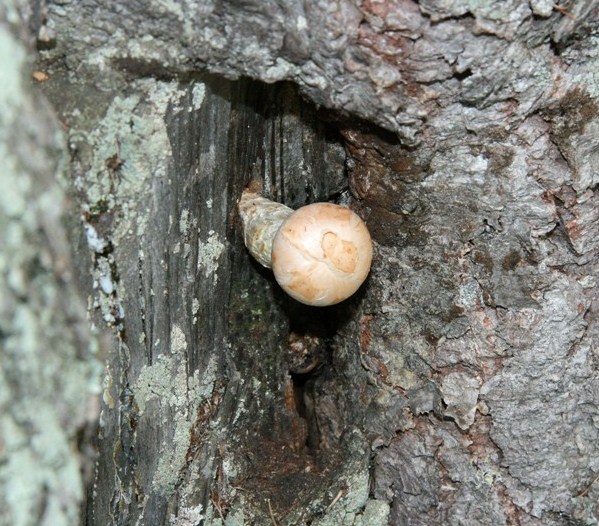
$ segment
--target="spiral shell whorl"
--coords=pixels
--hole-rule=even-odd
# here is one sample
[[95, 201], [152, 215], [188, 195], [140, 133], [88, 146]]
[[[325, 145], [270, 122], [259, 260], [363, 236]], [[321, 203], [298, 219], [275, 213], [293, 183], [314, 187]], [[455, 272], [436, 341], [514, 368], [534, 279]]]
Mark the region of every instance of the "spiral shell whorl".
[[242, 194], [238, 207], [243, 224], [244, 242], [251, 255], [266, 268], [272, 268], [271, 259], [273, 240], [281, 225], [294, 211], [290, 208], [282, 204], [271, 201], [256, 193], [245, 190]]

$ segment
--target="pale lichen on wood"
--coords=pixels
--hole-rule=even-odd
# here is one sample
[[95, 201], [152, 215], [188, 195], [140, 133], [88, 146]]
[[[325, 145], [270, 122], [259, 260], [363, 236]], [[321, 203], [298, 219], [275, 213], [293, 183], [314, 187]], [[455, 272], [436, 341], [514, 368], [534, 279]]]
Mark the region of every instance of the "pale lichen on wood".
[[0, 525], [64, 525], [77, 523], [84, 494], [82, 471], [86, 462], [78, 448], [77, 436], [98, 417], [99, 378], [101, 369], [96, 354], [98, 348], [87, 325], [82, 302], [76, 291], [69, 235], [64, 223], [71, 220], [64, 187], [64, 165], [63, 138], [58, 124], [45, 102], [32, 93], [29, 79], [30, 63], [19, 11], [21, 2], [9, 3], [0, 8], [0, 61], [2, 69], [0, 88], [0, 161], [3, 167], [0, 173], [0, 238], [0, 346], [2, 357], [0, 361]]

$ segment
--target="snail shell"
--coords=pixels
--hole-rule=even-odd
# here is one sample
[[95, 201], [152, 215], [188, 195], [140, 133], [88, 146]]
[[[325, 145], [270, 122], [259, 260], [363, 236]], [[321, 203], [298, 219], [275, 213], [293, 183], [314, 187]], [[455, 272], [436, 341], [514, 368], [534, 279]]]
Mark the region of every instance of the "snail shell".
[[266, 268], [271, 268], [271, 256], [274, 237], [283, 222], [293, 213], [293, 209], [265, 198], [256, 193], [245, 190], [242, 194], [238, 207], [243, 225], [244, 242], [251, 255]]
[[239, 206], [244, 226], [244, 240], [251, 254], [265, 267], [272, 268], [277, 282], [293, 298], [308, 305], [327, 306], [341, 302], [356, 292], [368, 275], [372, 259], [372, 243], [367, 227], [358, 215], [344, 207], [329, 203], [316, 203], [305, 206], [295, 211], [279, 203], [275, 203], [256, 194], [248, 192], [242, 196]]

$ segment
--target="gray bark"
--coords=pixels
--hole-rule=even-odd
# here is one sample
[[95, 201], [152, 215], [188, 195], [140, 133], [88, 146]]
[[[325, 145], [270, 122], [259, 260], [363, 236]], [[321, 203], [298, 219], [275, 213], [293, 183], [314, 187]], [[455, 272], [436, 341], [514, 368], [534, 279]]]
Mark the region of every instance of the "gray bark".
[[[81, 517], [85, 524], [341, 524], [356, 525], [413, 524], [596, 524], [599, 519], [599, 409], [597, 287], [599, 228], [598, 3], [581, 0], [561, 7], [545, 1], [479, 2], [206, 2], [131, 1], [124, 4], [57, 1], [30, 5], [29, 25], [37, 35], [38, 69], [49, 78], [38, 85], [60, 116], [70, 156], [66, 189], [83, 222], [71, 222], [76, 269], [69, 284], [88, 296], [92, 325], [106, 342], [101, 413], [92, 445], [97, 453]], [[367, 221], [377, 248], [371, 277], [358, 295], [340, 306], [324, 309], [304, 308], [285, 297], [268, 273], [251, 261], [244, 248], [234, 205], [246, 183], [262, 180], [265, 194], [290, 206], [331, 199], [347, 202]], [[68, 437], [82, 426], [83, 395], [62, 432]], [[68, 317], [51, 324], [69, 333], [74, 323]], [[303, 375], [304, 360], [318, 365]], [[52, 162], [60, 153], [43, 150]], [[2, 120], [6, 130], [17, 118]]]
[[91, 336], [83, 304], [76, 288], [68, 231], [64, 223], [69, 220], [68, 203], [62, 185], [66, 161], [58, 124], [46, 101], [31, 89], [28, 39], [15, 5], [0, 6], [0, 228], [0, 524], [59, 526], [78, 523], [84, 490], [78, 451], [85, 453], [84, 432], [87, 424], [96, 419], [100, 392], [98, 380], [102, 369], [97, 357], [99, 349]]

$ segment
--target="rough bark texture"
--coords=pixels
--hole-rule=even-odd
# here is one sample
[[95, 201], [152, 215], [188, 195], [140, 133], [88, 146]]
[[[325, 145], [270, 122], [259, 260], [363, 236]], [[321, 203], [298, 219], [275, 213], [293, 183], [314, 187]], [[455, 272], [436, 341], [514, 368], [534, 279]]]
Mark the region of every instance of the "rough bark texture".
[[[92, 318], [108, 337], [102, 411], [97, 431], [95, 473], [82, 511], [85, 524], [293, 524], [332, 525], [438, 524], [541, 525], [596, 524], [599, 519], [599, 357], [598, 353], [599, 189], [599, 13], [596, 1], [581, 0], [560, 6], [543, 0], [494, 2], [438, 1], [133, 1], [122, 3], [57, 1], [31, 5], [30, 27], [37, 33], [41, 87], [58, 112], [68, 137], [72, 194], [83, 220], [77, 249], [79, 287], [89, 294]], [[369, 282], [353, 300], [331, 309], [306, 309], [286, 298], [268, 273], [252, 262], [243, 247], [234, 205], [245, 184], [261, 180], [265, 195], [295, 207], [311, 201], [333, 199], [348, 203], [364, 217], [376, 241], [376, 257]], [[330, 110], [318, 109], [298, 95], [295, 86], [312, 101]]]
[[15, 526], [34, 524], [53, 526], [76, 524], [79, 518], [84, 491], [78, 451], [87, 421], [96, 419], [99, 402], [101, 366], [95, 355], [98, 349], [91, 339], [84, 306], [74, 284], [70, 246], [64, 222], [69, 207], [62, 185], [66, 159], [58, 124], [46, 101], [31, 89], [30, 41], [15, 4], [0, 6], [0, 370], [0, 524]]

